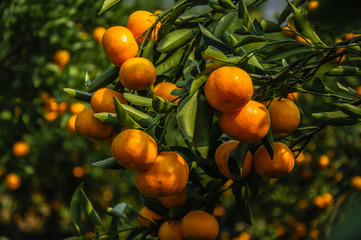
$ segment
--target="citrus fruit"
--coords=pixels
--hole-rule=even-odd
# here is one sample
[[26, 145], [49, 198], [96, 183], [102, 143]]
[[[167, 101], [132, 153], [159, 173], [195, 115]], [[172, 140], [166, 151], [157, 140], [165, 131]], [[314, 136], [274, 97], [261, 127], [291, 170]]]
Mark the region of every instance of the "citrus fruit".
[[12, 153], [13, 151], [14, 156], [19, 157], [19, 158], [22, 157], [26, 156], [30, 151], [30, 147], [28, 143], [24, 141], [19, 141], [15, 143], [12, 148]]
[[106, 28], [102, 27], [96, 27], [93, 32], [93, 36], [95, 40], [96, 40], [98, 44], [102, 44], [102, 39], [104, 34], [106, 30]]
[[136, 129], [128, 129], [121, 132], [113, 139], [111, 146], [111, 151], [114, 158], [118, 163], [126, 168], [137, 170], [144, 170], [150, 167], [154, 162], [158, 154], [158, 149], [157, 145], [155, 141], [151, 136], [144, 132], [140, 130]]
[[276, 98], [271, 101], [267, 101], [264, 103], [265, 107], [269, 105], [269, 111], [271, 122], [271, 127], [272, 133], [283, 135], [288, 134], [296, 130], [300, 122], [300, 112], [298, 108], [294, 102], [286, 98]]
[[260, 140], [265, 137], [268, 132], [271, 123], [269, 113], [264, 105], [254, 100], [250, 100], [247, 104], [238, 111], [230, 112], [221, 112], [218, 119], [219, 125], [222, 131], [229, 136], [240, 141], [250, 143], [256, 142]]
[[[239, 141], [235, 140], [230, 140], [228, 141], [223, 143], [216, 149], [215, 156], [215, 161], [218, 168], [223, 175], [229, 179], [234, 180], [240, 180], [237, 178], [230, 172], [228, 164], [229, 158], [232, 151], [236, 148], [239, 143]], [[251, 170], [252, 166], [252, 154], [248, 151], [244, 160], [242, 170], [241, 179], [243, 179], [248, 175]]]
[[177, 193], [167, 197], [163, 197], [159, 198], [158, 199], [162, 205], [169, 209], [171, 208], [178, 207], [183, 207], [185, 204], [187, 200], [188, 194], [186, 188], [184, 190], [179, 193]]
[[70, 60], [71, 56], [69, 51], [64, 49], [59, 49], [61, 50], [57, 50], [54, 55], [54, 59], [53, 59], [55, 64], [62, 68], [66, 66]]
[[14, 173], [11, 173], [7, 175], [5, 180], [6, 182], [6, 186], [10, 189], [14, 190], [20, 187], [21, 183], [21, 179], [18, 174]]
[[119, 73], [119, 77], [120, 81], [124, 87], [129, 89], [138, 91], [140, 90], [144, 90], [150, 87], [155, 83], [156, 79], [156, 70], [152, 62], [146, 58], [140, 57], [134, 57], [124, 62], [120, 69]]
[[[126, 26], [132, 33], [138, 44], [141, 44], [144, 39], [145, 35], [145, 31], [146, 31], [156, 22], [157, 18], [154, 14], [148, 11], [141, 10], [133, 12], [128, 18], [127, 21]], [[158, 22], [155, 28], [149, 36], [151, 38], [155, 37], [155, 41], [157, 41], [157, 37], [159, 28], [160, 28], [162, 23]]]
[[143, 171], [135, 171], [134, 179], [136, 186], [141, 193], [146, 196], [156, 198], [165, 197], [181, 192], [186, 186], [188, 181], [189, 173], [189, 169], [187, 164], [183, 157], [178, 154], [178, 153], [170, 151], [163, 151], [157, 156], [155, 161], [152, 166], [147, 169]]
[[296, 101], [298, 99], [299, 95], [299, 93], [297, 92], [291, 92], [293, 93], [288, 93], [287, 96], [288, 99], [292, 101]]
[[254, 155], [253, 162], [255, 171], [260, 175], [267, 178], [278, 178], [284, 176], [289, 173], [293, 169], [294, 165], [294, 157], [292, 151], [284, 144], [280, 142], [273, 142], [273, 149], [274, 152], [272, 160], [265, 146], [263, 145], [259, 147], [256, 151]]
[[319, 196], [316, 196], [313, 200], [314, 205], [321, 209], [326, 207], [326, 202], [323, 196], [321, 195], [317, 195]]
[[179, 96], [171, 95], [171, 92], [175, 89], [181, 89], [176, 87], [176, 84], [168, 82], [161, 82], [157, 84], [156, 84], [154, 88], [154, 95], [158, 96], [171, 102], [176, 103], [177, 103], [179, 99], [175, 100]]
[[67, 123], [66, 128], [69, 131], [73, 133], [76, 133], [75, 124], [76, 119], [77, 115], [75, 114], [74, 114], [70, 116]]
[[160, 227], [158, 231], [158, 235], [160, 240], [185, 240], [185, 238], [183, 238], [181, 231], [181, 222], [177, 220], [173, 220], [175, 221], [165, 221]]
[[208, 78], [206, 82], [204, 90], [205, 96], [209, 104], [214, 108], [222, 112], [232, 112], [238, 110], [245, 105], [252, 98], [253, 94], [253, 84], [251, 79], [247, 72], [239, 68], [235, 67], [226, 67], [228, 66], [219, 68], [211, 73]]
[[75, 166], [72, 171], [74, 177], [79, 178], [83, 177], [83, 176], [85, 172], [83, 167], [79, 166]]
[[160, 220], [164, 217], [156, 213], [147, 207], [143, 207], [138, 214], [141, 215], [137, 217], [137, 220], [140, 226], [145, 226], [145, 227], [149, 226], [151, 222], [154, 223], [155, 223], [155, 220]]
[[132, 33], [127, 28], [120, 26], [114, 26], [107, 29], [104, 34], [102, 40], [102, 44], [105, 52], [111, 62], [116, 65], [120, 66], [127, 60], [136, 56], [138, 52], [138, 45], [135, 40]]
[[98, 119], [93, 116], [94, 115], [94, 111], [90, 108], [83, 110], [82, 112], [77, 115], [75, 123], [75, 128], [78, 133], [83, 136], [89, 138], [93, 140], [103, 140], [109, 137], [113, 129], [113, 127], [104, 123]]
[[73, 114], [77, 114], [83, 111], [83, 109], [84, 111], [86, 107], [83, 103], [75, 102], [76, 103], [71, 103], [70, 106], [70, 110]]
[[357, 190], [361, 190], [361, 176], [354, 176], [351, 180], [350, 185], [352, 188]]
[[206, 240], [212, 240], [217, 238], [219, 231], [219, 225], [215, 217], [208, 213], [202, 210], [194, 210], [186, 214], [182, 219], [181, 232], [185, 239], [190, 240], [199, 240], [197, 239]]
[[309, 1], [307, 8], [309, 11], [315, 10], [319, 5], [319, 2], [315, 0], [310, 0], [312, 1]]
[[115, 113], [115, 105], [113, 96], [117, 98], [121, 104], [128, 104], [127, 100], [124, 97], [121, 93], [111, 89], [107, 88], [101, 88], [97, 90], [92, 94], [91, 101], [90, 100], [91, 107], [95, 113], [102, 112], [108, 112]]
[[318, 160], [319, 166], [322, 168], [324, 168], [328, 166], [329, 164], [329, 157], [326, 155], [324, 154], [320, 156]]

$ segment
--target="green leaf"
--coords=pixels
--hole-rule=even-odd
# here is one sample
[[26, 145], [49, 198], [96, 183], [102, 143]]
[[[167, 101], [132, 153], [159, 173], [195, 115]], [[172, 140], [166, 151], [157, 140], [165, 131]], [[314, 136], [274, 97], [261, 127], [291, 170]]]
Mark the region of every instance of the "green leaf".
[[142, 57], [146, 58], [152, 62], [153, 62], [154, 44], [154, 38], [153, 38], [149, 40], [145, 47], [143, 52], [142, 53]]
[[67, 93], [73, 97], [78, 100], [87, 102], [89, 103], [93, 94], [93, 93], [86, 92], [70, 88], [63, 88], [63, 91]]
[[251, 19], [248, 13], [248, 11], [244, 0], [240, 0], [239, 3], [238, 19], [239, 18], [243, 20], [243, 25], [249, 30], [251, 27]]
[[212, 107], [210, 106], [205, 97], [203, 94], [200, 94], [199, 101], [198, 101], [196, 121], [195, 126], [196, 126], [194, 134], [193, 140], [196, 146], [202, 157], [202, 158], [207, 159], [208, 154], [212, 127], [213, 117], [214, 112]]
[[124, 0], [104, 0], [103, 4], [100, 11], [99, 11], [98, 15], [100, 15], [118, 3]]
[[124, 202], [117, 204], [115, 207], [111, 208], [112, 207], [107, 208], [106, 212], [111, 215], [115, 217], [117, 217], [129, 223], [131, 222], [127, 215], [127, 212], [125, 211], [129, 210], [134, 213], [137, 213], [134, 208], [130, 205]]
[[330, 76], [361, 76], [361, 69], [357, 67], [351, 66], [340, 66], [331, 69], [325, 73], [323, 74]]
[[221, 61], [224, 62], [229, 62], [229, 60], [224, 53], [219, 50], [216, 48], [212, 46], [208, 46], [202, 53], [202, 58], [206, 60], [210, 59], [215, 60]]
[[345, 113], [351, 117], [354, 118], [358, 119], [361, 118], [361, 107], [345, 103], [336, 103], [335, 105], [344, 113]]
[[134, 94], [128, 93], [123, 93], [124, 98], [129, 102], [137, 106], [150, 107], [152, 106], [152, 101], [154, 101], [150, 98]]
[[273, 144], [273, 138], [271, 128], [270, 128], [267, 134], [262, 140], [262, 141], [268, 152], [271, 158], [272, 160], [274, 155]]
[[311, 115], [320, 121], [320, 122], [333, 126], [340, 126], [353, 125], [359, 122], [357, 121], [359, 120], [350, 117], [350, 116], [346, 114], [341, 111], [336, 111], [332, 112], [328, 112], [314, 113]]
[[95, 113], [93, 116], [97, 118], [101, 121], [105, 123], [114, 127], [119, 128], [123, 127], [118, 119], [116, 114], [112, 113], [103, 112], [99, 113]]
[[82, 208], [88, 220], [95, 225], [104, 228], [103, 224], [99, 216], [95, 210], [93, 206], [86, 195], [82, 188], [80, 188], [79, 191], [79, 196]]
[[162, 75], [170, 77], [176, 75], [181, 68], [182, 67], [180, 63], [182, 59], [185, 50], [184, 48], [180, 48], [170, 56], [164, 61], [160, 63], [160, 64], [156, 66], [156, 71], [158, 76]]
[[113, 157], [112, 157], [99, 161], [91, 163], [92, 166], [100, 167], [102, 168], [115, 170], [124, 169], [126, 169], [118, 163]]
[[201, 74], [199, 74], [192, 82], [191, 88], [190, 91], [189, 96], [193, 96], [206, 81], [208, 78], [208, 76], [203, 73]]
[[81, 207], [80, 190], [83, 186], [83, 183], [81, 183], [76, 189], [73, 194], [71, 199], [70, 206], [70, 213], [71, 219], [75, 227], [80, 235], [82, 234], [83, 230], [81, 227]]
[[184, 137], [190, 142], [192, 142], [194, 134], [195, 128], [197, 109], [198, 101], [198, 97], [199, 91], [197, 91], [193, 96], [189, 98], [187, 102], [180, 108], [179, 106], [178, 111], [176, 118], [177, 119], [177, 123]]
[[155, 123], [155, 120], [147, 114], [132, 107], [128, 105], [122, 105], [123, 109], [127, 112], [129, 116], [142, 126], [146, 128]]
[[75, 236], [71, 236], [73, 237], [69, 237], [62, 240], [83, 240], [83, 237]]
[[110, 237], [110, 240], [119, 240], [119, 236], [118, 223], [118, 217], [112, 217], [111, 220], [110, 224], [108, 228], [109, 233]]
[[236, 179], [240, 179], [242, 175], [243, 164], [248, 151], [249, 145], [250, 144], [246, 143], [240, 142], [237, 146], [233, 151], [231, 151], [228, 161], [228, 167], [230, 172]]
[[294, 57], [298, 55], [303, 54], [309, 53], [313, 50], [310, 47], [305, 44], [296, 42], [292, 42], [294, 43], [285, 43], [273, 50], [269, 53], [266, 56], [263, 60], [266, 61], [273, 61], [283, 59], [283, 58]]
[[235, 12], [230, 12], [221, 18], [216, 26], [215, 30], [214, 31], [214, 37], [220, 39], [222, 35], [231, 24], [233, 22], [237, 19], [237, 13]]
[[251, 36], [243, 38], [240, 42], [234, 45], [234, 49], [235, 48], [245, 45], [253, 43], [264, 42], [268, 41], [267, 40], [267, 39], [261, 37], [255, 36]]
[[85, 79], [85, 84], [88, 89], [89, 87], [89, 86], [91, 83], [91, 81], [87, 71], [85, 69], [85, 77], [84, 81]]
[[[293, 11], [292, 12], [292, 8], [288, 5], [287, 4], [284, 10], [283, 10], [278, 19], [278, 25], [282, 24]], [[307, 1], [305, 0], [295, 0], [291, 3], [296, 7], [298, 7]]]
[[177, 124], [176, 114], [174, 113], [172, 113], [167, 116], [165, 124], [165, 134], [164, 136], [165, 142], [168, 147], [176, 146], [181, 147], [188, 147], [184, 140], [184, 138]]
[[117, 115], [117, 117], [121, 125], [128, 128], [135, 129], [142, 129], [142, 128], [134, 119], [129, 116], [127, 112], [124, 108], [125, 104], [121, 104], [117, 98], [115, 97], [113, 97], [115, 103], [115, 107]]
[[265, 34], [262, 26], [260, 22], [255, 18], [252, 23], [252, 29], [254, 32], [256, 34], [260, 36], [260, 35], [264, 35]]
[[203, 36], [203, 38], [206, 44], [206, 46], [210, 46], [208, 45], [214, 46], [219, 49], [226, 54], [232, 53], [232, 48], [227, 45], [220, 40], [215, 37], [208, 29], [201, 25], [199, 25], [199, 27]]
[[154, 95], [153, 106], [152, 106], [154, 110], [155, 111], [159, 113], [166, 113], [171, 111], [177, 107], [177, 105], [169, 101], [158, 96]]
[[121, 69], [117, 66], [115, 66], [108, 69], [93, 80], [89, 86], [88, 89], [89, 92], [93, 92], [100, 88], [107, 86], [119, 77], [119, 69]]
[[190, 29], [184, 28], [186, 29], [181, 29], [173, 31], [165, 36], [158, 44], [157, 49], [160, 52], [169, 52], [174, 50], [184, 45], [192, 40], [194, 36], [194, 29]]
[[234, 194], [236, 204], [235, 204], [238, 211], [240, 217], [243, 222], [244, 220], [247, 224], [252, 225], [253, 223], [253, 219], [251, 207], [251, 200], [250, 202], [247, 186], [244, 182], [240, 181], [236, 181], [233, 185], [232, 188], [233, 196]]
[[274, 21], [261, 20], [260, 23], [265, 33], [271, 33], [278, 32], [282, 30], [283, 29], [279, 27], [277, 23], [273, 22]]
[[312, 90], [319, 93], [327, 93], [327, 91], [325, 87], [325, 86], [320, 78], [316, 77], [313, 79], [312, 86]]
[[309, 24], [303, 16], [297, 9], [296, 7], [287, 0], [288, 5], [289, 5], [293, 12], [295, 17], [295, 27], [297, 31], [301, 33], [304, 37], [308, 39], [314, 44], [321, 46], [325, 48], [327, 47], [320, 39], [318, 36], [313, 30]]
[[223, 7], [229, 9], [235, 9], [235, 6], [231, 0], [218, 0], [218, 4]]

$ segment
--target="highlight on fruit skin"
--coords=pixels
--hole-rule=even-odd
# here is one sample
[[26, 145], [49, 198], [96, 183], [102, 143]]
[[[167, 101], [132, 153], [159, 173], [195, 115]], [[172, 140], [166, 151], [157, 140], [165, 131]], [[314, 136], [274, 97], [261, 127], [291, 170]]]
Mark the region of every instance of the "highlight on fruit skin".
[[127, 100], [124, 98], [123, 94], [117, 91], [105, 87], [99, 89], [94, 92], [92, 96], [90, 101], [91, 107], [95, 113], [104, 112], [116, 113], [115, 109], [114, 96], [118, 99], [121, 104], [128, 104]]
[[[144, 39], [145, 35], [145, 32], [156, 22], [157, 18], [156, 14], [143, 10], [138, 10], [129, 15], [129, 16], [127, 20], [126, 26], [132, 33], [138, 44], [141, 44]], [[154, 30], [152, 31], [150, 35], [149, 34], [150, 39], [154, 38], [155, 42], [157, 42], [158, 36], [158, 32], [161, 26], [161, 22], [159, 21], [156, 25]]]

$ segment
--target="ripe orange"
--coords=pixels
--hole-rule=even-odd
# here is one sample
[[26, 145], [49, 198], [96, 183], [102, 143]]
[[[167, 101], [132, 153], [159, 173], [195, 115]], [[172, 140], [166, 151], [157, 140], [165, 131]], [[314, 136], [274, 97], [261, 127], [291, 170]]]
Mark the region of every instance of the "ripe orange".
[[330, 193], [325, 193], [322, 195], [325, 201], [326, 208], [327, 207], [328, 207], [332, 205], [334, 201], [333, 195]]
[[53, 59], [55, 64], [59, 66], [60, 68], [64, 68], [68, 63], [70, 60], [71, 56], [69, 51], [64, 49], [60, 49], [55, 52]]
[[134, 129], [128, 129], [121, 132], [113, 139], [111, 146], [111, 151], [114, 158], [118, 163], [126, 168], [137, 170], [144, 170], [149, 168], [154, 162], [158, 154], [158, 149], [157, 145], [155, 141], [151, 136], [144, 132], [140, 130]]
[[169, 209], [171, 208], [178, 207], [183, 207], [185, 204], [187, 200], [188, 194], [186, 188], [184, 190], [179, 193], [166, 197], [162, 197], [158, 199], [162, 205]]
[[244, 107], [237, 111], [233, 112], [221, 112], [219, 116], [219, 125], [222, 131], [229, 136], [243, 142], [253, 143], [259, 141], [267, 135], [271, 123], [270, 118], [269, 112], [264, 105], [256, 101], [250, 100]]
[[181, 222], [177, 220], [173, 220], [175, 221], [166, 221], [161, 225], [159, 229], [158, 234], [160, 240], [184, 240], [186, 239], [182, 236], [181, 229]]
[[319, 2], [315, 0], [310, 0], [312, 1], [309, 1], [307, 8], [309, 11], [315, 10], [319, 5]]
[[314, 205], [321, 209], [326, 207], [326, 202], [323, 196], [321, 195], [317, 195], [319, 196], [316, 196], [313, 200]]
[[119, 73], [119, 77], [120, 81], [124, 87], [129, 89], [138, 91], [140, 90], [144, 90], [150, 87], [155, 83], [156, 79], [156, 70], [152, 62], [146, 58], [140, 57], [134, 57], [124, 62], [120, 69]]
[[19, 141], [15, 143], [12, 148], [12, 153], [13, 151], [14, 156], [18, 157], [18, 158], [26, 156], [30, 151], [30, 147], [28, 143], [24, 141]]
[[[234, 180], [238, 180], [229, 170], [228, 166], [228, 162], [230, 155], [231, 152], [236, 148], [239, 143], [239, 141], [235, 140], [230, 140], [228, 141], [223, 143], [216, 149], [215, 156], [215, 161], [218, 168], [223, 175], [229, 179]], [[248, 175], [251, 170], [252, 166], [252, 154], [248, 151], [244, 160], [242, 170], [241, 179], [243, 179]]]
[[271, 122], [271, 127], [272, 133], [283, 135], [288, 134], [296, 130], [300, 122], [300, 112], [298, 108], [294, 102], [286, 98], [274, 98], [270, 104], [268, 103], [271, 101], [267, 101], [263, 104], [266, 106], [270, 105], [269, 106], [269, 111]]
[[91, 107], [95, 113], [102, 112], [107, 112], [116, 113], [114, 105], [115, 106], [113, 97], [115, 96], [118, 99], [120, 103], [124, 104], [128, 104], [127, 100], [124, 97], [121, 93], [111, 89], [107, 88], [101, 88], [96, 91], [93, 94], [90, 101]]
[[352, 188], [357, 190], [361, 190], [361, 176], [354, 176], [351, 180], [350, 185]]
[[108, 29], [107, 29], [103, 36], [102, 41], [103, 47], [105, 51], [106, 55], [107, 55], [111, 62], [118, 66], [120, 66], [127, 60], [136, 56], [138, 52], [138, 45], [134, 38], [132, 33], [127, 28], [120, 26], [114, 26]]
[[219, 224], [214, 216], [202, 210], [194, 210], [186, 214], [182, 219], [181, 232], [185, 239], [194, 240], [198, 239], [207, 240], [212, 240], [217, 238], [219, 231]]
[[[156, 213], [147, 207], [143, 207], [138, 214], [141, 215], [137, 217], [137, 220], [140, 226], [145, 226], [145, 227], [149, 226], [151, 222], [154, 223], [155, 223], [155, 220], [160, 220], [164, 217]], [[141, 216], [143, 217], [140, 217]]]
[[166, 197], [180, 192], [186, 187], [188, 181], [189, 173], [189, 169], [187, 164], [183, 157], [178, 154], [178, 153], [170, 151], [164, 151], [160, 152], [152, 166], [146, 170], [142, 171], [135, 171], [134, 177], [136, 186], [141, 193], [146, 196], [156, 198]]
[[57, 110], [59, 114], [61, 114], [65, 112], [68, 108], [68, 103], [66, 102], [62, 102], [58, 104], [58, 108]]
[[154, 10], [153, 13], [155, 15], [157, 15], [161, 13], [163, 11], [159, 9], [156, 10]]
[[237, 111], [248, 103], [251, 99], [253, 95], [253, 84], [251, 79], [247, 72], [239, 68], [235, 67], [226, 67], [228, 66], [219, 68], [211, 73], [208, 78], [206, 82], [204, 90], [205, 96], [209, 104], [214, 108], [222, 112], [230, 112]]
[[281, 28], [283, 29], [282, 33], [288, 36], [293, 36], [294, 34], [295, 29], [293, 25], [290, 26], [286, 25], [286, 26]]
[[157, 84], [156, 84], [154, 88], [154, 95], [161, 97], [171, 102], [176, 103], [177, 103], [179, 99], [175, 100], [178, 96], [172, 95], [171, 96], [171, 92], [175, 89], [181, 89], [176, 87], [176, 84], [168, 82], [161, 82]]
[[14, 190], [20, 187], [21, 183], [21, 179], [18, 174], [14, 173], [11, 173], [7, 175], [5, 181], [6, 181], [6, 185], [8, 189]]
[[[141, 44], [145, 36], [144, 32], [146, 31], [156, 22], [157, 18], [154, 14], [148, 11], [139, 10], [134, 12], [129, 16], [127, 21], [126, 26], [132, 33], [138, 44]], [[161, 26], [161, 22], [158, 22], [155, 28], [149, 36], [151, 38], [155, 37], [155, 41], [157, 41], [158, 31]], [[142, 37], [143, 32], [144, 34]]]
[[77, 114], [81, 112], [86, 108], [84, 104], [79, 102], [74, 102], [76, 103], [71, 103], [70, 106], [70, 110], [73, 114]]
[[106, 30], [104, 27], [96, 27], [93, 32], [93, 37], [94, 37], [98, 44], [102, 44], [102, 39], [104, 34]]
[[329, 164], [329, 157], [326, 155], [321, 155], [318, 161], [320, 167], [323, 168], [327, 167]]
[[76, 119], [77, 115], [75, 114], [74, 114], [70, 116], [67, 123], [66, 128], [69, 131], [73, 133], [76, 133], [75, 124]]
[[293, 169], [294, 165], [294, 157], [292, 151], [284, 144], [280, 142], [273, 142], [274, 151], [274, 155], [272, 160], [265, 146], [263, 145], [256, 150], [253, 161], [255, 171], [260, 175], [267, 178], [278, 178], [284, 176], [289, 173]]
[[361, 95], [361, 85], [356, 88], [356, 93], [357, 91], [358, 95]]
[[113, 128], [113, 127], [104, 123], [98, 119], [93, 116], [94, 115], [94, 111], [90, 108], [88, 108], [83, 111], [77, 115], [75, 123], [75, 128], [78, 133], [83, 136], [91, 139], [92, 140], [103, 140], [109, 137], [112, 132]]
[[298, 99], [299, 95], [299, 93], [297, 92], [291, 92], [293, 93], [288, 93], [287, 96], [288, 99], [292, 101], [296, 101]]
[[83, 177], [83, 176], [85, 172], [83, 168], [84, 167], [79, 166], [75, 166], [72, 171], [74, 177], [75, 176], [76, 178], [80, 178]]

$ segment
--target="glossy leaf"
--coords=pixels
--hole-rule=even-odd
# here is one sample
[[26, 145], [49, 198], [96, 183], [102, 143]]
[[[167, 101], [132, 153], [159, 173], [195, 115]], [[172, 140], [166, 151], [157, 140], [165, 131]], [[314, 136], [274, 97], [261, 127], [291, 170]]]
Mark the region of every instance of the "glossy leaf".
[[116, 206], [107, 208], [107, 213], [111, 215], [119, 218], [123, 220], [128, 223], [130, 223], [130, 219], [128, 218], [127, 213], [126, 211], [129, 210], [135, 213], [136, 213], [135, 209], [130, 205], [124, 202], [117, 204]]
[[[284, 10], [283, 10], [278, 19], [278, 25], [281, 25], [293, 11], [292, 12], [292, 8], [288, 5], [287, 4]], [[295, 0], [291, 3], [296, 7], [299, 7], [300, 6], [307, 1], [305, 0]]]
[[304, 44], [300, 43], [293, 42], [295, 43], [284, 43], [282, 46], [278, 47], [266, 55], [266, 57], [262, 60], [267, 61], [272, 61], [279, 60], [284, 58], [293, 57], [300, 54], [310, 53], [313, 50], [309, 47]]
[[219, 39], [220, 39], [222, 35], [226, 30], [232, 22], [234, 22], [237, 18], [237, 13], [235, 12], [230, 12], [221, 18], [216, 26], [216, 27], [213, 34], [215, 35], [213, 36]]
[[123, 93], [124, 98], [129, 102], [137, 106], [150, 107], [152, 106], [152, 101], [154, 101], [150, 98], [134, 94], [128, 93]]
[[180, 48], [170, 56], [164, 61], [160, 63], [160, 64], [156, 66], [156, 71], [158, 76], [160, 75], [169, 76], [173, 76], [178, 72], [181, 67], [180, 63], [182, 58], [185, 51], [185, 49], [184, 48]]
[[218, 4], [223, 7], [229, 9], [235, 9], [235, 6], [231, 0], [218, 0]]
[[100, 227], [104, 228], [103, 224], [99, 216], [95, 210], [93, 206], [86, 195], [82, 188], [80, 188], [79, 191], [79, 195], [82, 208], [88, 220], [95, 225]]
[[360, 119], [361, 119], [361, 107], [345, 103], [336, 103], [335, 105], [344, 113], [345, 113], [351, 117], [353, 118]]
[[243, 25], [249, 30], [251, 27], [251, 20], [244, 0], [240, 0], [239, 2], [239, 6], [238, 17], [239, 18], [243, 20]]
[[83, 183], [81, 183], [76, 189], [73, 194], [71, 199], [70, 206], [70, 213], [71, 219], [73, 223], [79, 234], [81, 234], [83, 233], [83, 229], [81, 229], [81, 219], [82, 221], [81, 214], [81, 205], [80, 190], [83, 186]]
[[212, 45], [210, 46], [214, 46], [226, 54], [231, 53], [232, 51], [232, 49], [220, 40], [215, 37], [208, 29], [201, 25], [199, 25], [199, 27], [203, 36], [203, 38], [207, 46]]
[[177, 123], [184, 137], [190, 142], [192, 142], [194, 134], [195, 128], [198, 100], [198, 95], [199, 91], [197, 91], [193, 96], [189, 98], [182, 108], [178, 109], [178, 110], [176, 118], [177, 119]]
[[244, 160], [247, 154], [249, 146], [249, 144], [241, 142], [237, 145], [237, 147], [232, 151], [231, 152], [228, 161], [228, 167], [231, 174], [238, 179], [240, 179], [242, 175], [242, 172]]
[[357, 121], [359, 120], [350, 117], [350, 116], [346, 114], [341, 111], [336, 111], [332, 112], [327, 112], [317, 113], [313, 113], [312, 116], [321, 122], [332, 126], [340, 126], [353, 125], [359, 122]]
[[149, 40], [144, 49], [141, 56], [145, 58], [146, 58], [152, 62], [153, 62], [154, 48], [154, 38], [150, 39], [152, 40]]
[[331, 69], [325, 73], [323, 74], [330, 76], [361, 76], [361, 69], [357, 67], [351, 66], [340, 66]]
[[119, 77], [119, 69], [121, 69], [117, 66], [115, 66], [108, 69], [93, 80], [89, 86], [88, 89], [89, 92], [93, 92], [100, 88], [107, 86]]
[[85, 79], [84, 79], [86, 87], [88, 88], [91, 83], [91, 81], [88, 73], [85, 69]]
[[126, 169], [118, 163], [113, 157], [112, 157], [99, 161], [91, 163], [92, 166], [100, 167], [102, 168], [115, 170], [124, 169]]
[[283, 29], [279, 27], [277, 23], [273, 22], [274, 21], [261, 20], [260, 23], [265, 33], [271, 33], [278, 32], [282, 30]]
[[253, 36], [248, 36], [250, 37], [246, 37], [243, 39], [238, 43], [234, 45], [234, 49], [235, 48], [245, 45], [249, 44], [254, 43], [264, 42], [268, 40], [261, 37]]
[[172, 31], [172, 32], [168, 34], [158, 43], [157, 50], [160, 52], [169, 52], [174, 50], [184, 45], [193, 39], [194, 35], [194, 29], [180, 29], [178, 30]]
[[154, 124], [155, 122], [155, 120], [147, 114], [128, 105], [123, 104], [122, 106], [123, 108], [131, 118], [135, 120], [137, 123], [143, 127], [149, 127], [149, 126]]
[[114, 113], [100, 112], [102, 113], [96, 113], [95, 112], [94, 117], [98, 118], [101, 121], [111, 126], [113, 126], [119, 128], [123, 127], [118, 119], [116, 114]]
[[166, 145], [169, 147], [175, 146], [182, 147], [188, 147], [184, 140], [184, 138], [177, 124], [176, 114], [174, 113], [172, 113], [167, 116], [165, 126], [165, 133], [164, 137]]
[[192, 82], [191, 88], [190, 91], [189, 96], [193, 96], [206, 81], [208, 78], [208, 76], [204, 74], [199, 74]]
[[158, 96], [154, 95], [153, 105], [152, 106], [154, 110], [155, 111], [159, 113], [166, 113], [171, 111], [177, 107], [177, 105], [169, 101]]
[[63, 91], [67, 93], [74, 98], [78, 100], [87, 102], [89, 103], [93, 94], [93, 93], [86, 92], [70, 88], [63, 88]]
[[127, 111], [125, 110], [123, 106], [127, 106], [128, 105], [121, 104], [117, 98], [115, 97], [113, 97], [115, 103], [115, 107], [117, 115], [117, 117], [122, 126], [129, 128], [142, 129], [142, 127], [128, 115]]
[[123, 0], [104, 0], [103, 4], [100, 11], [99, 11], [98, 15], [100, 15], [106, 11], [110, 8], [112, 7]]
[[210, 59], [215, 60], [221, 61], [224, 62], [229, 62], [229, 60], [224, 53], [219, 50], [216, 48], [212, 46], [208, 46], [202, 53], [202, 58], [206, 60]]

